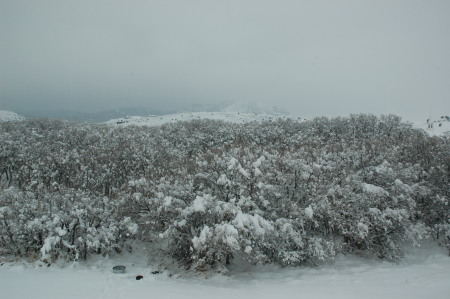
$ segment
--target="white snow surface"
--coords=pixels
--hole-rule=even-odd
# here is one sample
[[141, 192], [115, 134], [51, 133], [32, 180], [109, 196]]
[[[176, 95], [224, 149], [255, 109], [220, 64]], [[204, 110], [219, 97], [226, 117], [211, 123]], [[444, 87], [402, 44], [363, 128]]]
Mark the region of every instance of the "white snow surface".
[[433, 121], [425, 122], [427, 121], [417, 122], [413, 122], [413, 127], [422, 129], [426, 131], [429, 135], [434, 136], [441, 136], [446, 134], [450, 134], [450, 121], [445, 118]]
[[[174, 123], [182, 121], [203, 120], [205, 119], [218, 120], [231, 123], [244, 123], [253, 122], [274, 121], [280, 119], [289, 119], [299, 121], [303, 121], [307, 120], [298, 116], [277, 113], [272, 113], [255, 109], [253, 114], [246, 111], [252, 111], [238, 106], [231, 106], [220, 112], [191, 112], [156, 116], [158, 115], [144, 116], [128, 116], [124, 118], [113, 119], [104, 123], [111, 125], [122, 126], [138, 125], [136, 126], [158, 126], [170, 123]], [[441, 136], [446, 134], [450, 134], [450, 121], [444, 119], [442, 120], [432, 122], [432, 127], [429, 127], [427, 122], [419, 122], [421, 121], [412, 122], [413, 127], [423, 129], [432, 136]], [[245, 112], [239, 112], [239, 110], [243, 110]]]
[[[450, 258], [446, 249], [430, 245], [419, 248], [411, 248], [403, 261], [397, 264], [364, 259], [356, 257], [338, 257], [334, 263], [316, 267], [299, 267], [257, 266], [243, 265], [237, 266], [226, 275], [215, 274], [198, 276], [186, 273], [182, 275], [170, 275], [167, 270], [159, 274], [150, 273], [160, 269], [148, 264], [146, 256], [135, 253], [112, 258], [104, 258], [62, 267], [58, 266], [42, 267], [21, 262], [5, 263], [0, 266], [0, 277], [1, 299], [28, 298], [63, 298], [67, 299], [72, 298], [194, 298], [198, 299], [209, 298], [256, 298], [260, 299], [305, 298], [378, 298], [388, 299], [393, 298], [431, 298], [436, 299], [449, 298], [450, 290]], [[128, 268], [125, 274], [113, 274], [112, 267], [116, 265], [124, 265]], [[143, 280], [135, 280], [136, 275], [144, 275]]]
[[16, 113], [11, 111], [1, 110], [0, 111], [0, 122], [5, 121], [20, 121], [25, 119], [24, 117]]
[[236, 112], [230, 111], [232, 112], [194, 112], [155, 116], [148, 116], [144, 117], [138, 116], [131, 116], [124, 118], [115, 119], [107, 121], [106, 124], [122, 126], [136, 125], [139, 126], [158, 126], [169, 123], [175, 123], [181, 121], [203, 120], [205, 119], [218, 120], [233, 123], [237, 123], [260, 122], [281, 119], [304, 120], [301, 118], [296, 116], [268, 114], [248, 113]]

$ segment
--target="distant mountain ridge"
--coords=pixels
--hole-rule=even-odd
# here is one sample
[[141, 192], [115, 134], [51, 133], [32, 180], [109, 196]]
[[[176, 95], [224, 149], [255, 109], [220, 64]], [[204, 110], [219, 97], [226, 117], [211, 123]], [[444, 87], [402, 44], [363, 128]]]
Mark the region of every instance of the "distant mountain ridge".
[[24, 113], [27, 118], [46, 117], [67, 120], [75, 120], [91, 122], [105, 122], [112, 119], [125, 118], [129, 116], [138, 116], [142, 117], [151, 116], [161, 116], [181, 113], [198, 112], [232, 112], [252, 114], [281, 115], [287, 114], [277, 107], [254, 102], [223, 102], [216, 104], [199, 104], [181, 105], [178, 107], [171, 109], [162, 109], [138, 107], [129, 107], [117, 108], [96, 112], [83, 112], [63, 110], [47, 110]]
[[148, 108], [136, 107], [130, 107], [126, 108], [118, 108], [97, 112], [80, 112], [76, 111], [60, 110], [38, 111], [31, 113], [23, 113], [28, 118], [37, 118], [44, 117], [60, 119], [65, 120], [74, 120], [90, 122], [103, 122], [107, 121], [111, 119], [125, 117], [129, 115], [145, 116], [150, 115], [161, 115], [170, 114], [172, 111]]

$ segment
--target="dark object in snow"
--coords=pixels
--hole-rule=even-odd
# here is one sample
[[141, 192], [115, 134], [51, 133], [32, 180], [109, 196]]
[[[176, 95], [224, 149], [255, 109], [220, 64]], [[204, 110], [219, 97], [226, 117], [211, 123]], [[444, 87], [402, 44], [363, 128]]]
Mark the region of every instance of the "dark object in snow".
[[144, 278], [143, 277], [142, 275], [137, 275], [136, 278], [136, 280], [140, 280]]
[[116, 273], [125, 273], [126, 267], [127, 266], [118, 265], [120, 266], [114, 266], [113, 268], [113, 272]]
[[162, 272], [158, 271], [154, 271], [150, 273], [154, 274], [160, 274]]

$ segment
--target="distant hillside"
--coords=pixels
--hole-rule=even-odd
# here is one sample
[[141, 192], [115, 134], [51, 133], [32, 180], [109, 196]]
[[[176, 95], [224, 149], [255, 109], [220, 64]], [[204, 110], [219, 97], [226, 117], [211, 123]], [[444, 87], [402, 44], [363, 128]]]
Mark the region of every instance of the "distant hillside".
[[74, 120], [90, 122], [104, 122], [116, 118], [120, 118], [125, 117], [129, 115], [143, 116], [152, 115], [162, 115], [166, 114], [173, 113], [173, 111], [169, 111], [157, 109], [137, 107], [130, 107], [128, 108], [119, 108], [97, 112], [87, 113], [89, 112], [82, 112], [63, 110], [36, 111], [25, 113], [28, 118], [38, 118], [45, 117], [66, 120]]
[[207, 119], [218, 120], [233, 123], [244, 123], [253, 122], [270, 121], [280, 119], [288, 119], [302, 120], [301, 118], [292, 116], [277, 114], [279, 115], [233, 112], [189, 112], [185, 113], [181, 113], [165, 115], [155, 115], [143, 117], [141, 116], [132, 116], [121, 118], [113, 119], [106, 122], [107, 124], [125, 126], [131, 125], [146, 126], [157, 126], [169, 123], [173, 123], [181, 121], [188, 121], [200, 119]]
[[68, 120], [75, 120], [91, 122], [105, 122], [114, 119], [128, 118], [132, 116], [144, 117], [157, 115], [158, 116], [180, 114], [187, 113], [210, 112], [226, 112], [254, 114], [277, 115], [283, 115], [287, 113], [283, 113], [278, 107], [265, 105], [258, 103], [243, 103], [224, 102], [217, 104], [196, 104], [182, 105], [168, 109], [161, 109], [137, 107], [132, 107], [118, 108], [97, 112], [82, 112], [63, 110], [47, 110], [28, 112], [23, 114], [28, 118], [44, 117]]
[[0, 111], [0, 121], [20, 121], [25, 119], [24, 117], [16, 113], [11, 111], [1, 110]]

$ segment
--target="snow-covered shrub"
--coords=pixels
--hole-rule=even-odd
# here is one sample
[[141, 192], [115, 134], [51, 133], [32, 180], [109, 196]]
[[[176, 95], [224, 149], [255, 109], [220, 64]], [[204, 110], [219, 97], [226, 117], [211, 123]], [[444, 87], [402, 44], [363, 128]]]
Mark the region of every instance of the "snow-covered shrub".
[[[228, 221], [232, 218], [235, 211], [230, 205], [224, 202], [220, 202], [216, 199], [207, 195], [202, 196], [198, 196], [188, 205], [178, 210], [179, 214], [174, 217], [160, 237], [167, 241], [169, 245], [168, 249], [172, 255], [184, 264], [194, 269], [198, 269], [215, 268], [220, 269], [232, 259], [234, 251], [239, 250], [240, 245], [238, 232]], [[171, 201], [168, 206], [169, 210], [173, 204]]]
[[58, 258], [77, 259], [96, 253], [104, 254], [123, 250], [127, 241], [135, 239], [152, 243], [184, 265], [193, 269], [224, 269], [237, 254], [253, 262], [293, 265], [316, 263], [333, 258], [336, 254], [353, 252], [393, 259], [400, 257], [404, 243], [416, 244], [428, 235], [448, 245], [449, 223], [448, 189], [449, 137], [430, 137], [393, 116], [352, 115], [344, 118], [317, 118], [310, 121], [275, 120], [261, 123], [235, 124], [206, 120], [168, 124], [158, 127], [119, 127], [48, 120], [36, 120], [0, 124], [0, 247], [2, 253], [49, 259]]
[[14, 187], [0, 191], [0, 216], [2, 223], [0, 227], [2, 235], [0, 246], [6, 249], [8, 253], [35, 258], [39, 258], [49, 261], [59, 258], [74, 260], [81, 258], [86, 258], [89, 253], [96, 253], [107, 254], [116, 249], [120, 250], [125, 240], [136, 234], [138, 229], [137, 224], [132, 221], [130, 217], [118, 215], [118, 203], [110, 201], [107, 197], [96, 197], [67, 190], [62, 194], [49, 193], [40, 198], [34, 192], [23, 192]]

